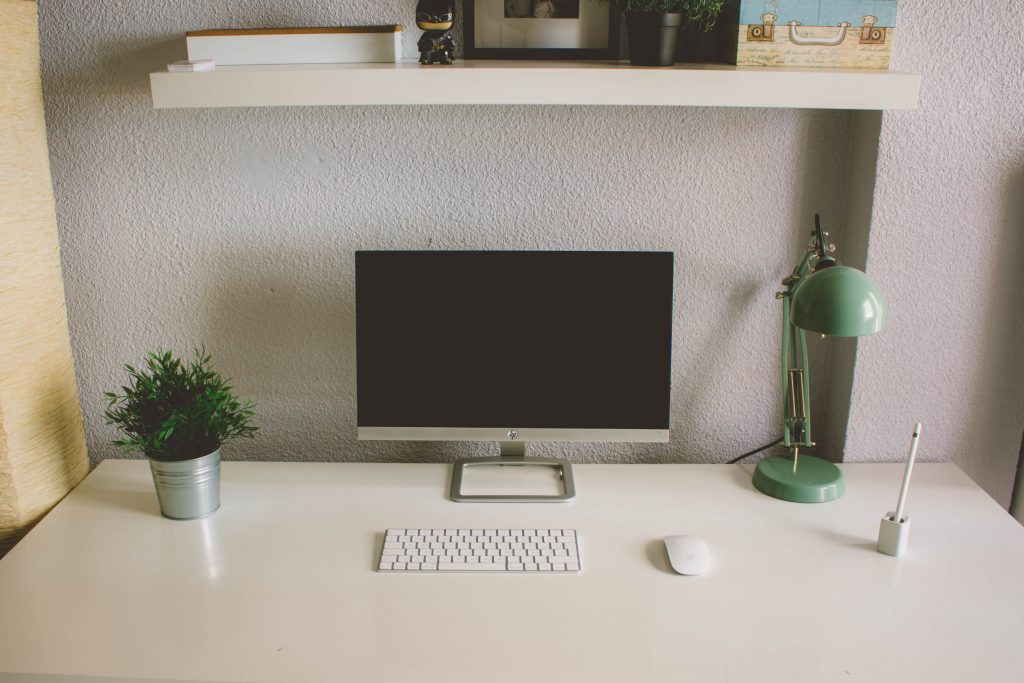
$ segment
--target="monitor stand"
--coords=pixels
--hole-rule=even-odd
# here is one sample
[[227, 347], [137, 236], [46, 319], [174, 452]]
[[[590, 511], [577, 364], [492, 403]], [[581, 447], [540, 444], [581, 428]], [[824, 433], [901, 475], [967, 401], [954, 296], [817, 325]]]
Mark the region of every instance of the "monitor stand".
[[[501, 443], [500, 456], [457, 461], [454, 465], [450, 489], [450, 496], [453, 501], [460, 502], [563, 502], [571, 500], [575, 497], [575, 488], [571, 464], [567, 460], [559, 459], [528, 457], [525, 454], [525, 441], [506, 441]], [[462, 492], [463, 475], [466, 469], [472, 467], [492, 467], [513, 466], [517, 467], [532, 466], [553, 467], [558, 468], [563, 490], [561, 494], [547, 495], [470, 495]]]

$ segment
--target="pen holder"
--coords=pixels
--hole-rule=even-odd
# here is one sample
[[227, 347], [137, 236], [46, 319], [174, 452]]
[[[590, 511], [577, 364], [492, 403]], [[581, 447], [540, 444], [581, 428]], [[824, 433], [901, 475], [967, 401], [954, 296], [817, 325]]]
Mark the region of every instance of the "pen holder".
[[899, 521], [894, 520], [895, 512], [889, 512], [881, 518], [877, 547], [878, 552], [895, 557], [903, 556], [907, 546], [910, 528], [910, 516], [905, 516]]

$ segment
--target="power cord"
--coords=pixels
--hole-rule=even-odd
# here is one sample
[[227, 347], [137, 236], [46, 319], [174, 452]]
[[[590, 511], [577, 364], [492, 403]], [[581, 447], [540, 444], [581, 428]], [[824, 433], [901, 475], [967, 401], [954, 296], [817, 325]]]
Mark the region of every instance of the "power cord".
[[781, 437], [771, 443], [761, 447], [739, 456], [727, 462], [727, 464], [735, 464], [751, 456], [766, 450], [782, 443], [783, 439]]

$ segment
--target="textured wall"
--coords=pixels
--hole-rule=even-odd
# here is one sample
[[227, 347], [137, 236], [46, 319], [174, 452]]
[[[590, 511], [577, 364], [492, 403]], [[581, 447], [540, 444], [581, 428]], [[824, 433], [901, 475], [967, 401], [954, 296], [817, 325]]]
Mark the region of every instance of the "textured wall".
[[1004, 506], [1010, 501], [1024, 423], [1024, 276], [1024, 105], [1019, 85], [1024, 63], [1019, 30], [1024, 23], [1024, 8], [1019, 1], [900, 3], [900, 37], [895, 68], [924, 74], [921, 106], [917, 112], [888, 112], [883, 115], [868, 265], [891, 302], [891, 327], [884, 335], [859, 341], [846, 453], [858, 459], [888, 460], [903, 453], [915, 418], [924, 423], [919, 456], [932, 460], [955, 460]]
[[[767, 441], [777, 433], [777, 283], [795, 264], [814, 210], [858, 228], [847, 242], [889, 294], [893, 326], [885, 334], [838, 348], [836, 373], [828, 371], [830, 343], [815, 343], [819, 358], [813, 391], [836, 404], [815, 403], [821, 440], [838, 454], [848, 417], [847, 459], [901, 459], [912, 420], [926, 422], [922, 458], [958, 461], [1005, 505], [1021, 437], [1020, 271], [1023, 174], [1020, 97], [1014, 80], [1023, 69], [1013, 28], [1022, 18], [1017, 3], [902, 3], [896, 67], [925, 74], [921, 110], [883, 115], [877, 187], [869, 182], [878, 120], [840, 112], [627, 108], [463, 107], [332, 108], [152, 111], [146, 74], [185, 54], [181, 34], [187, 28], [407, 21], [413, 0], [183, 3], [49, 0], [41, 5], [44, 83], [71, 328], [92, 460], [112, 455], [100, 394], [121, 381], [120, 365], [157, 346], [205, 344], [243, 393], [258, 400], [264, 432], [258, 441], [229, 448], [228, 457], [335, 459], [429, 459], [480, 446], [355, 443], [351, 251], [361, 247], [668, 248], [679, 254], [673, 440], [668, 446], [581, 446], [570, 449], [577, 459], [717, 461]], [[874, 192], [874, 212], [851, 205]]]
[[41, 84], [36, 4], [22, 0], [0, 0], [0, 82], [4, 94], [0, 100], [0, 319], [0, 556], [86, 475], [88, 466], [67, 324], [48, 157]]
[[457, 447], [441, 444], [355, 443], [352, 253], [357, 248], [670, 248], [678, 254], [673, 441], [667, 445], [584, 445], [570, 449], [576, 459], [717, 461], [765, 443], [777, 436], [778, 282], [796, 265], [814, 210], [841, 222], [849, 114], [844, 112], [576, 107], [393, 107], [154, 111], [149, 99], [147, 74], [184, 55], [183, 30], [222, 26], [409, 20], [414, 2], [179, 2], [49, 0], [41, 5], [45, 93], [72, 335], [91, 459], [113, 456], [110, 429], [102, 424], [102, 392], [122, 383], [121, 365], [160, 345], [183, 349], [203, 343], [243, 395], [255, 398], [264, 431], [257, 441], [230, 446], [227, 457], [315, 459], [409, 459], [450, 457]]

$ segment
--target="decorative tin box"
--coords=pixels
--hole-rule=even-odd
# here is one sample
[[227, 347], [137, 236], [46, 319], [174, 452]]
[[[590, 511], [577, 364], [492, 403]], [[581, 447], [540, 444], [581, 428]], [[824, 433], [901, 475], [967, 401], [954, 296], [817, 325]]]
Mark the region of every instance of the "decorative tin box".
[[736, 64], [746, 66], [772, 66], [888, 69], [895, 32], [897, 0], [741, 0], [740, 5]]

